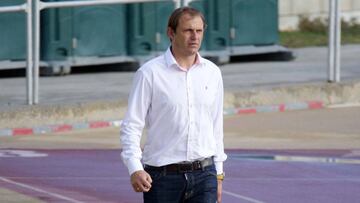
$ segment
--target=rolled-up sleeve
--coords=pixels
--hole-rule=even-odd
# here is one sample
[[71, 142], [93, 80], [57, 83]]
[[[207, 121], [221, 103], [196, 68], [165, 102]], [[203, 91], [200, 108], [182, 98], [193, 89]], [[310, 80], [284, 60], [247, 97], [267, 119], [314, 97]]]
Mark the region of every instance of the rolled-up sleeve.
[[122, 150], [121, 155], [122, 159], [124, 163], [127, 167], [130, 175], [134, 172], [140, 170], [144, 170], [141, 162], [142, 154], [140, 143], [141, 138], [143, 129], [145, 125], [145, 121], [150, 104], [151, 98], [151, 85], [149, 81], [144, 72], [139, 69], [135, 74], [131, 91], [129, 96], [128, 105], [128, 109], [126, 114], [121, 125], [120, 132], [120, 138]]

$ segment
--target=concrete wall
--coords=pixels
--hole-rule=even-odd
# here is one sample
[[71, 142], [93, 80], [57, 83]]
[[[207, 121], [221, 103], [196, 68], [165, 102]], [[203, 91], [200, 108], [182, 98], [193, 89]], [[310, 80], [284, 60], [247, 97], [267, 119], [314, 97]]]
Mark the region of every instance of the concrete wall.
[[[303, 15], [304, 16], [308, 16], [310, 19], [318, 17], [324, 18], [328, 18], [329, 12], [329, 4], [330, 0], [279, 0], [279, 30], [293, 30], [297, 29], [297, 27], [299, 20], [299, 16]], [[360, 0], [339, 0], [340, 2], [342, 14], [341, 15], [343, 19], [347, 21], [355, 17], [360, 24]]]

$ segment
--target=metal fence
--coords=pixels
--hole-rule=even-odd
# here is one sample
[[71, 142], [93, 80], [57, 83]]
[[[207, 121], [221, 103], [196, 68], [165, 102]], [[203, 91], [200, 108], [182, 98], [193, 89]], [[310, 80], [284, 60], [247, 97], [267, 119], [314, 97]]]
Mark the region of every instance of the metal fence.
[[[26, 73], [27, 83], [27, 103], [31, 105], [39, 103], [39, 74], [40, 52], [40, 12], [45, 9], [54, 8], [76, 7], [96, 5], [117, 4], [130, 3], [171, 1], [175, 3], [177, 8], [178, 7], [189, 4], [192, 0], [93, 0], [53, 2], [43, 2], [39, 0], [26, 0], [25, 4], [17, 6], [12, 6], [0, 7], [0, 12], [26, 12], [27, 16], [27, 27], [26, 31], [27, 41]], [[339, 0], [329, 0], [329, 35], [328, 58], [328, 82], [340, 82], [340, 38], [341, 34], [340, 29], [340, 11]]]
[[33, 80], [36, 76], [35, 76], [33, 71], [34, 67], [33, 60], [34, 62], [33, 53], [33, 31], [32, 18], [33, 20], [32, 1], [34, 0], [26, 0], [26, 3], [22, 5], [16, 6], [12, 6], [0, 7], [0, 13], [5, 12], [26, 12], [27, 17], [26, 20], [26, 26], [27, 34], [26, 32], [27, 43], [27, 47], [26, 68], [26, 73], [27, 83], [26, 87], [27, 97], [27, 103], [30, 105], [34, 104], [34, 100], [33, 87], [34, 87]]
[[339, 82], [340, 80], [340, 57], [341, 35], [341, 18], [339, 0], [330, 0], [329, 9], [329, 41], [328, 68], [328, 81], [331, 82]]
[[[39, 102], [39, 74], [40, 52], [40, 12], [45, 9], [54, 8], [77, 7], [85, 6], [102, 5], [114, 4], [129, 3], [151, 2], [162, 1], [170, 1], [168, 0], [90, 0], [86, 1], [54, 2], [49, 2], [35, 1], [34, 6], [34, 46], [34, 62], [33, 60], [34, 66], [34, 79], [33, 77], [34, 83], [33, 90], [34, 94], [33, 99], [33, 103], [36, 104]], [[178, 0], [172, 0], [179, 7], [182, 1]]]

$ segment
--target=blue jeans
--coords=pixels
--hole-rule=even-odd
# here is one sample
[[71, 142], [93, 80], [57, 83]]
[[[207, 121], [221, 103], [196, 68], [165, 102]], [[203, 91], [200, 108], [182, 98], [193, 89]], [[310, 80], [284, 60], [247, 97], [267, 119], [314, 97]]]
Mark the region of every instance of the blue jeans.
[[144, 203], [215, 203], [217, 199], [217, 182], [215, 165], [213, 164], [201, 170], [189, 172], [181, 173], [176, 172], [156, 171], [150, 170], [145, 167], [145, 169], [150, 175], [153, 181], [152, 186], [149, 192], [143, 193]]

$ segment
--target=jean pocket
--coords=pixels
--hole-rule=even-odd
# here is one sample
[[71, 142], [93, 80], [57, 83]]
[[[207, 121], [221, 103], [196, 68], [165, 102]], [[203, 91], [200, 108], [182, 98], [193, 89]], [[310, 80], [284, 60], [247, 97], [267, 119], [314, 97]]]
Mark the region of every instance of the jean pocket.
[[145, 169], [149, 175], [150, 175], [152, 180], [155, 181], [160, 179], [164, 176], [164, 172], [162, 171], [157, 171], [147, 170]]
[[206, 174], [210, 175], [211, 176], [215, 176], [216, 177], [217, 176], [217, 172], [215, 166], [210, 166], [210, 167], [205, 169]]

